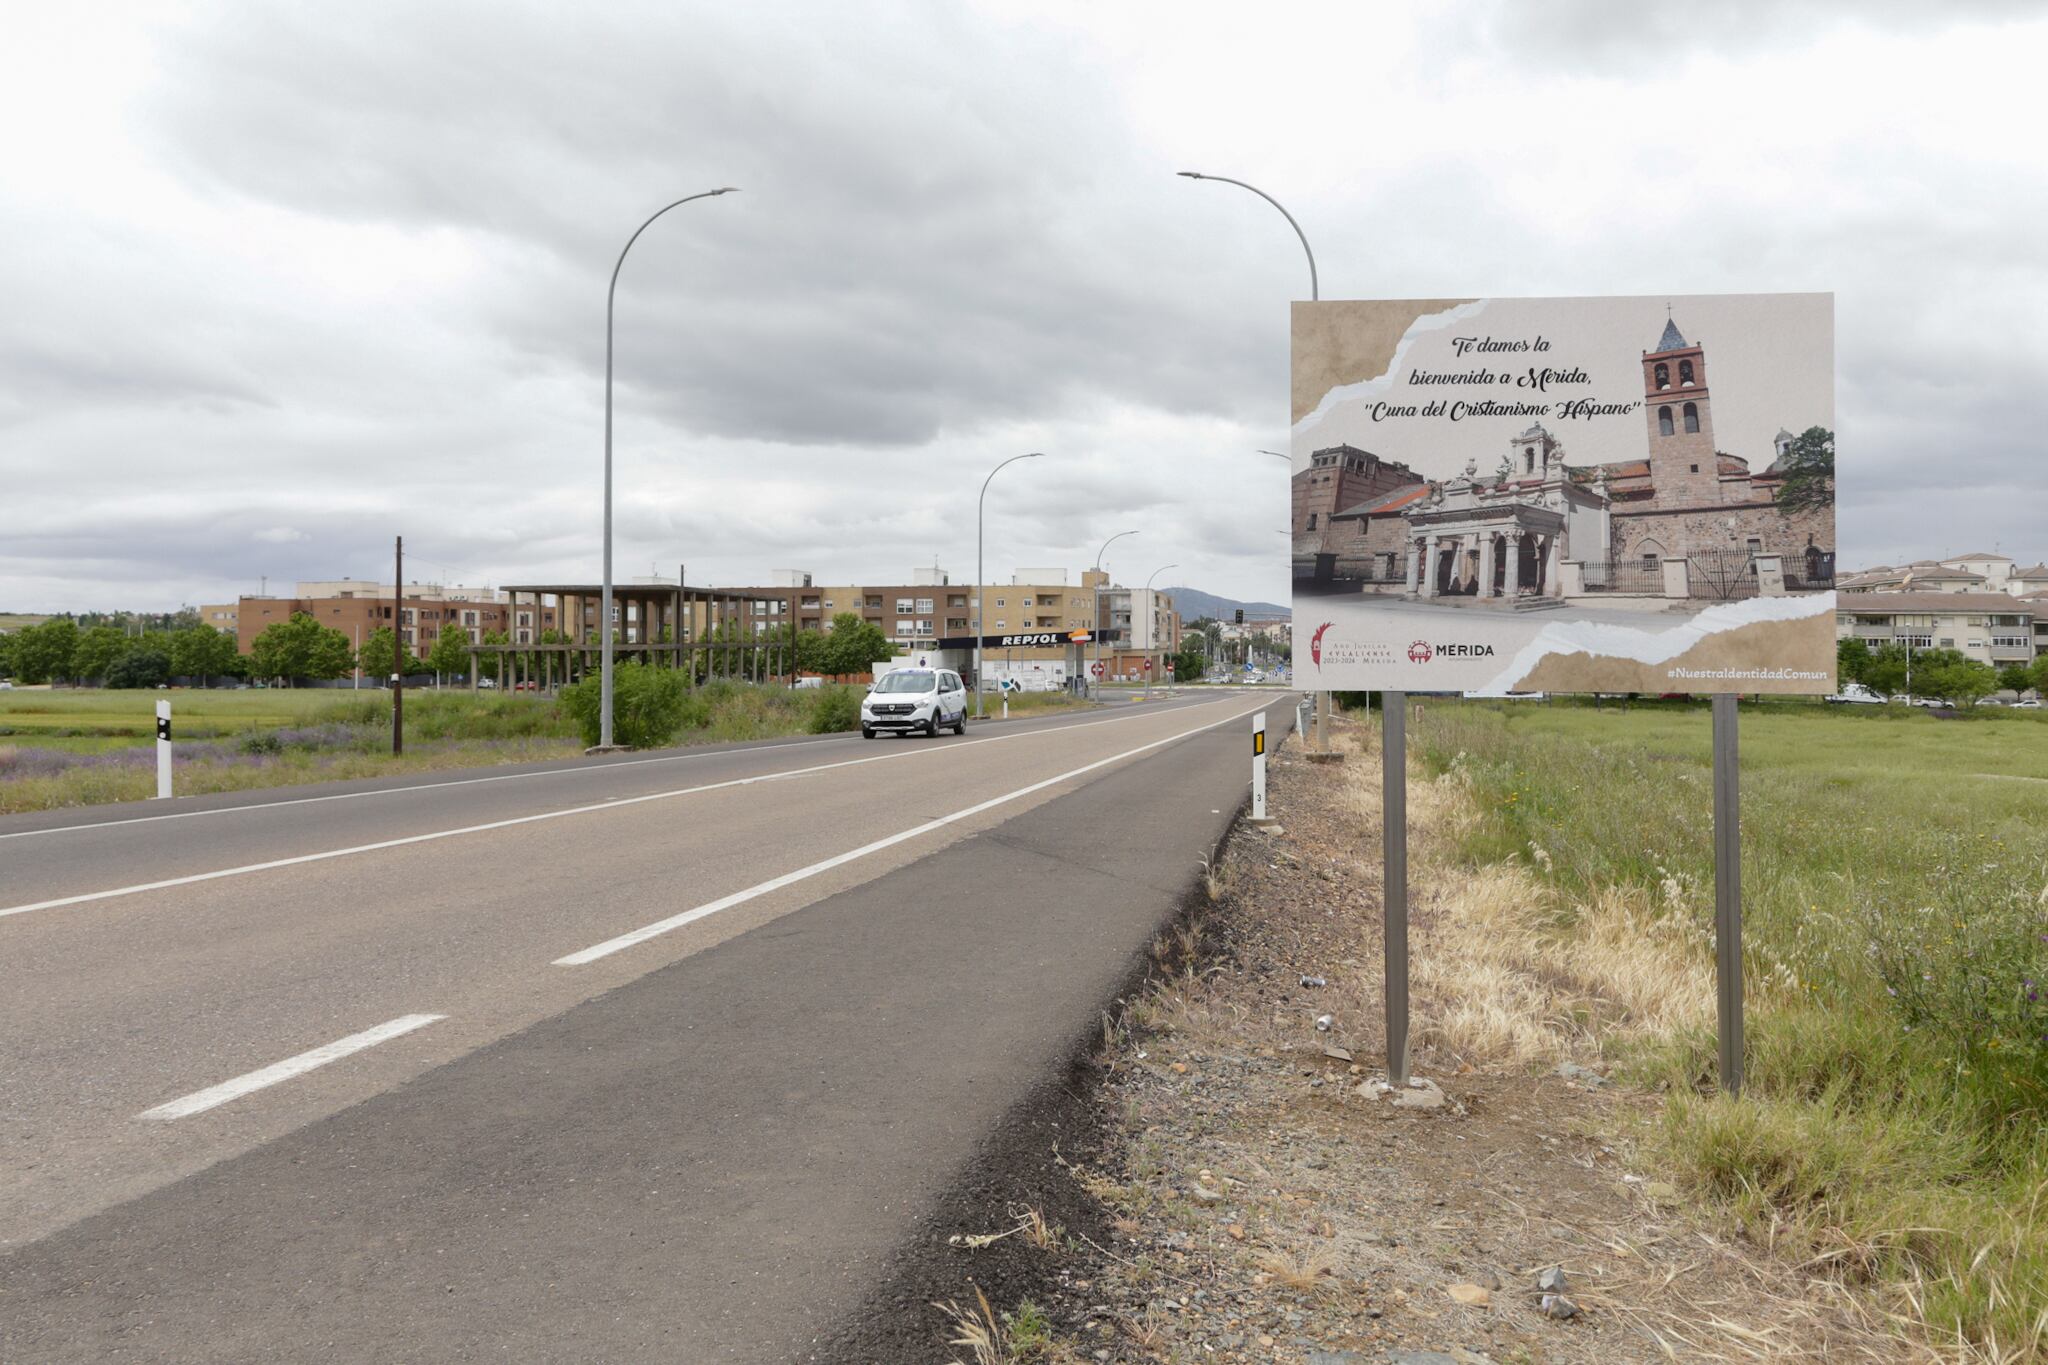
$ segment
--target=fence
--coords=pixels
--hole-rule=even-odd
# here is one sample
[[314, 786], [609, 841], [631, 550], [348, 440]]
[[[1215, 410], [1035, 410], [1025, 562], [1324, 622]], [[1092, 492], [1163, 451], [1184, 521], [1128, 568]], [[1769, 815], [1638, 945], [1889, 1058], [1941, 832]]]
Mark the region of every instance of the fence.
[[1584, 585], [1587, 592], [1603, 592], [1628, 595], [1661, 595], [1665, 587], [1661, 561], [1638, 559], [1618, 561], [1587, 561], [1584, 565]]

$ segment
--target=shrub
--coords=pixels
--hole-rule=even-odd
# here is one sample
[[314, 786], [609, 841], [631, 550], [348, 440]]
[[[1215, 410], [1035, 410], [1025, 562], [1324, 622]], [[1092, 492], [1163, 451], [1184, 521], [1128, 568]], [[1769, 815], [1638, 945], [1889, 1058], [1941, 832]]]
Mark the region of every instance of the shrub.
[[[664, 747], [674, 742], [686, 718], [686, 687], [682, 672], [630, 662], [614, 666], [613, 736], [616, 743], [642, 748]], [[575, 720], [586, 746], [594, 746], [601, 741], [601, 679], [593, 676], [560, 692], [560, 706]]]
[[807, 728], [810, 733], [817, 734], [851, 731], [859, 728], [861, 723], [860, 712], [861, 693], [854, 688], [826, 688], [817, 693], [808, 720]]

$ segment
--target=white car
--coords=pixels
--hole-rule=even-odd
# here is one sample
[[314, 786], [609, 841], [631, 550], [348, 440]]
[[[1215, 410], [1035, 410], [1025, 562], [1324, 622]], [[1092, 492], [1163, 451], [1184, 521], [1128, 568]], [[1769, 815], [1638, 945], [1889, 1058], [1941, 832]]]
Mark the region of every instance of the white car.
[[1843, 685], [1841, 692], [1825, 697], [1825, 702], [1833, 704], [1884, 704], [1886, 699], [1865, 685], [1851, 681]]
[[871, 739], [884, 730], [906, 733], [916, 731], [936, 738], [942, 728], [952, 728], [957, 735], [964, 735], [966, 728], [966, 692], [958, 673], [943, 669], [899, 668], [881, 676], [861, 704], [861, 729], [864, 737]]

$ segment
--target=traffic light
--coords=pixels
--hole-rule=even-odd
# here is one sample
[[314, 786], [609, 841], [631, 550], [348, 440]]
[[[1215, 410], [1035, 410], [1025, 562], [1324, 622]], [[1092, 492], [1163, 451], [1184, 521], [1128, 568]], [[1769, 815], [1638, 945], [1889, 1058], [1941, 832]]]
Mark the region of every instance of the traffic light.
[[1234, 624], [1241, 625], [1244, 623], [1244, 609], [1241, 607], [1235, 609], [1234, 614]]

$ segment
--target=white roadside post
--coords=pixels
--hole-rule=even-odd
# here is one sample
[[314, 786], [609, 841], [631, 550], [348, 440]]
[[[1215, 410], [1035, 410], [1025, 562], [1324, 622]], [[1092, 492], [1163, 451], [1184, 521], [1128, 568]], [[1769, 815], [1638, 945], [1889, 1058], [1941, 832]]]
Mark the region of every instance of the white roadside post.
[[1277, 822], [1267, 815], [1266, 788], [1266, 738], [1267, 714], [1262, 711], [1253, 717], [1253, 746], [1252, 810], [1249, 822], [1256, 826], [1268, 826]]
[[168, 699], [157, 700], [155, 705], [157, 744], [157, 799], [168, 799], [173, 795], [171, 725], [171, 706]]

